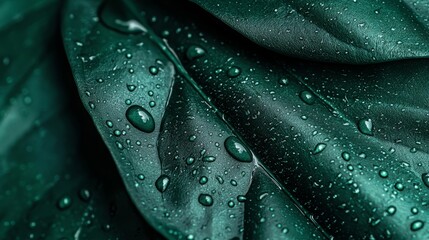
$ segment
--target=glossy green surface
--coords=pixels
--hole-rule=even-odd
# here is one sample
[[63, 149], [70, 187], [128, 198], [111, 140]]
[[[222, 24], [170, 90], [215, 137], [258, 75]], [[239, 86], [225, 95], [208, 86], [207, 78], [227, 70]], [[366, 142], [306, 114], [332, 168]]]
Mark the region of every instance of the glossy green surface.
[[[429, 239], [428, 219], [429, 163], [429, 86], [428, 34], [429, 1], [381, 1], [375, 0], [337, 1], [213, 1], [99, 0], [39, 1], [3, 0], [0, 6], [0, 239], [376, 239]], [[69, 68], [58, 31], [59, 17], [62, 24], [62, 39], [73, 75]], [[347, 65], [343, 63], [364, 63], [368, 65]], [[89, 114], [84, 113], [82, 102]]]
[[401, 59], [425, 57], [429, 57], [429, 0], [391, 0], [387, 1], [377, 0], [355, 0], [343, 1], [321, 0], [273, 0], [265, 1], [243, 0], [221, 1], [191, 0], [241, 34], [260, 45], [285, 55], [321, 61], [349, 63], [366, 63], [381, 62]]
[[17, 17], [14, 21], [7, 22], [8, 16], [1, 13], [0, 40], [0, 208], [0, 239], [163, 239], [160, 235], [148, 226], [131, 202], [108, 152], [80, 103], [61, 43], [58, 26], [54, 24], [59, 8], [58, 2], [50, 1], [3, 1], [0, 5], [1, 12], [6, 4]]

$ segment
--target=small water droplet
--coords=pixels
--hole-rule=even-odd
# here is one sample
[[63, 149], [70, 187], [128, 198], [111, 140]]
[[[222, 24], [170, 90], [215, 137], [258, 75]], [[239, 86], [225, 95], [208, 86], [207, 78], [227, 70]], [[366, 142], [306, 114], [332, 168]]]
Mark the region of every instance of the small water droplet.
[[204, 156], [202, 160], [205, 162], [214, 162], [216, 159], [216, 157], [212, 156]]
[[149, 104], [150, 107], [152, 108], [156, 106], [156, 102], [154, 101], [150, 101]]
[[112, 128], [113, 126], [113, 122], [112, 122], [108, 120], [107, 119], [106, 124], [109, 128]]
[[121, 136], [121, 134], [122, 134], [120, 130], [116, 129], [117, 130], [114, 130], [113, 134], [116, 136]]
[[201, 57], [205, 54], [205, 50], [201, 47], [200, 46], [192, 45], [187, 50], [186, 55], [189, 60], [193, 60]]
[[358, 128], [360, 132], [366, 135], [372, 136], [373, 134], [373, 124], [371, 119], [360, 119], [358, 123]]
[[64, 210], [70, 207], [72, 203], [72, 201], [71, 197], [67, 196], [65, 196], [61, 198], [57, 201], [57, 205], [58, 209], [63, 210]]
[[127, 84], [127, 89], [131, 92], [133, 92], [136, 88], [136, 86], [135, 85]]
[[402, 183], [398, 182], [395, 184], [395, 188], [399, 191], [405, 190], [404, 189], [404, 185]]
[[316, 99], [315, 97], [311, 92], [307, 91], [302, 91], [299, 96], [300, 96], [301, 100], [305, 103], [309, 105], [311, 105], [315, 103]]
[[289, 79], [287, 78], [280, 78], [278, 82], [279, 84], [283, 86], [287, 86], [289, 83]]
[[82, 201], [87, 202], [90, 200], [91, 196], [91, 192], [87, 189], [83, 188], [85, 189], [81, 189], [79, 192], [79, 196]]
[[345, 161], [349, 161], [351, 158], [350, 154], [347, 152], [343, 152], [341, 156], [342, 156], [342, 157]]
[[195, 162], [195, 158], [191, 157], [188, 157], [186, 160], [186, 164], [189, 165], [193, 164]]
[[164, 175], [162, 175], [156, 180], [155, 185], [159, 192], [160, 191], [161, 193], [165, 192], [165, 191], [169, 185], [170, 179], [168, 176], [163, 174]]
[[238, 184], [236, 183], [238, 182], [232, 179], [230, 182], [232, 186], [237, 186]]
[[189, 138], [190, 143], [191, 142], [194, 142], [196, 140], [197, 136], [193, 135], [192, 134]]
[[149, 68], [149, 72], [153, 75], [157, 75], [159, 71], [158, 67], [152, 66], [150, 67]]
[[410, 227], [411, 231], [416, 231], [421, 230], [424, 226], [424, 222], [420, 220], [415, 220], [415, 221], [411, 223]]
[[204, 206], [212, 206], [213, 204], [213, 199], [211, 195], [207, 194], [200, 194], [198, 198], [199, 203], [203, 205]]
[[379, 176], [383, 178], [387, 178], [388, 176], [388, 172], [385, 170], [380, 170], [379, 172]]
[[93, 102], [89, 102], [88, 104], [91, 109], [95, 109], [96, 106], [95, 105]]
[[228, 70], [227, 75], [232, 78], [238, 77], [241, 73], [241, 69], [238, 67], [234, 66], [232, 67]]
[[244, 196], [242, 195], [238, 195], [240, 196], [237, 196], [237, 201], [240, 202], [244, 202], [248, 199]]
[[221, 176], [217, 175], [216, 178], [219, 183], [219, 184], [223, 184], [224, 182], [223, 178]]
[[207, 183], [208, 182], [208, 178], [206, 176], [202, 176], [199, 181], [200, 184], [203, 185]]
[[225, 140], [224, 145], [228, 153], [235, 159], [241, 162], [251, 162], [252, 160], [251, 152], [250, 152], [238, 138], [234, 136], [230, 136]]
[[412, 207], [411, 209], [411, 213], [415, 215], [419, 213], [419, 211], [417, 207]]
[[324, 151], [324, 149], [328, 146], [324, 143], [318, 143], [315, 147], [313, 151], [313, 153], [314, 155], [319, 154]]
[[144, 180], [145, 178], [146, 177], [142, 174], [138, 174], [137, 177], [139, 180]]
[[394, 215], [396, 212], [396, 207], [394, 206], [389, 206], [386, 211], [389, 215]]
[[129, 107], [126, 112], [126, 116], [129, 122], [135, 127], [140, 130], [144, 132], [149, 133], [153, 132], [155, 128], [155, 124], [154, 120], [152, 116], [147, 110], [142, 107], [136, 105], [132, 105], [134, 106]]

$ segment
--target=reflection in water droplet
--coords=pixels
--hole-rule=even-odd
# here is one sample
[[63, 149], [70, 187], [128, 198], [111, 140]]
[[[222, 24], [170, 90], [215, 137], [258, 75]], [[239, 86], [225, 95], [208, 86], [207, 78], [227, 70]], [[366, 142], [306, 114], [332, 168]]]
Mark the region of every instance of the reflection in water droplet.
[[160, 70], [156, 67], [154, 66], [150, 66], [152, 67], [149, 67], [149, 72], [153, 75], [157, 75], [159, 71]]
[[342, 156], [342, 157], [345, 161], [349, 161], [351, 158], [350, 154], [347, 152], [343, 152], [341, 156]]
[[232, 78], [238, 77], [241, 73], [241, 69], [238, 67], [234, 66], [232, 67], [228, 70], [227, 75]]
[[68, 196], [63, 196], [65, 197], [60, 198], [57, 203], [57, 205], [58, 209], [63, 210], [64, 210], [70, 207], [72, 203], [72, 199]]
[[214, 162], [216, 159], [216, 157], [212, 156], [206, 156], [201, 159], [205, 162]]
[[320, 153], [324, 151], [324, 149], [328, 146], [324, 143], [318, 143], [315, 147], [313, 151], [314, 156], [315, 155]]
[[163, 174], [164, 175], [162, 175], [156, 180], [155, 185], [159, 192], [160, 191], [162, 193], [166, 190], [169, 185], [170, 179], [168, 176]]
[[416, 220], [411, 224], [410, 228], [412, 231], [416, 231], [421, 230], [424, 226], [424, 222], [420, 220]]
[[422, 180], [425, 185], [425, 186], [429, 188], [429, 173], [423, 173], [422, 176]]
[[153, 132], [155, 127], [155, 123], [153, 118], [151, 114], [145, 109], [139, 106], [135, 105], [129, 107], [126, 112], [126, 116], [128, 120], [133, 126], [142, 131], [148, 133]]
[[238, 138], [234, 136], [230, 136], [225, 140], [224, 144], [227, 151], [233, 158], [241, 162], [251, 162], [252, 160], [251, 152], [248, 150]]
[[301, 100], [305, 103], [310, 105], [314, 104], [316, 100], [314, 95], [311, 92], [307, 91], [302, 91], [299, 96], [300, 96]]
[[213, 199], [211, 195], [207, 194], [200, 194], [198, 198], [199, 203], [203, 205], [204, 206], [212, 206], [213, 204]]
[[201, 57], [205, 54], [205, 50], [201, 47], [200, 46], [192, 45], [187, 50], [186, 55], [189, 60], [193, 60]]
[[371, 136], [373, 135], [373, 124], [371, 119], [360, 119], [358, 123], [358, 128], [361, 133]]

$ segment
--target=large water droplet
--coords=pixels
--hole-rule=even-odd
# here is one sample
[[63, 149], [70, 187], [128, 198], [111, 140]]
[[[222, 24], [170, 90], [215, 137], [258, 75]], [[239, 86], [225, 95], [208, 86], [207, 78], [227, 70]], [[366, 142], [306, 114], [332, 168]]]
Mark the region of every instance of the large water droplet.
[[142, 131], [148, 133], [153, 132], [155, 127], [155, 123], [153, 118], [151, 114], [145, 109], [139, 106], [135, 105], [129, 107], [126, 112], [126, 116], [128, 120], [133, 126]]
[[424, 222], [420, 220], [415, 220], [417, 221], [412, 222], [410, 226], [410, 228], [412, 231], [416, 231], [421, 230], [424, 226]]
[[361, 133], [371, 136], [373, 135], [373, 127], [372, 120], [370, 119], [360, 119], [358, 123], [358, 128]]
[[227, 151], [233, 158], [239, 161], [244, 162], [250, 162], [252, 161], [252, 157], [250, 152], [237, 137], [233, 136], [230, 136], [225, 140], [224, 144]]
[[156, 180], [155, 185], [159, 192], [160, 191], [162, 193], [166, 190], [169, 185], [170, 179], [167, 175], [162, 175]]
[[429, 173], [423, 173], [422, 176], [422, 180], [425, 185], [425, 186], [429, 188]]
[[241, 73], [241, 69], [238, 67], [234, 66], [232, 67], [228, 70], [227, 75], [232, 78], [238, 77]]
[[213, 204], [213, 200], [212, 196], [211, 196], [208, 194], [200, 194], [198, 198], [199, 203], [203, 205], [204, 206], [212, 206]]
[[324, 151], [324, 149], [328, 146], [324, 143], [318, 143], [315, 147], [313, 151], [314, 156], [315, 155], [320, 153]]
[[315, 97], [311, 92], [307, 91], [302, 91], [299, 96], [300, 96], [301, 100], [307, 104], [311, 105], [315, 103]]
[[186, 55], [189, 60], [193, 60], [201, 57], [205, 54], [205, 50], [201, 47], [200, 46], [192, 45], [187, 50]]

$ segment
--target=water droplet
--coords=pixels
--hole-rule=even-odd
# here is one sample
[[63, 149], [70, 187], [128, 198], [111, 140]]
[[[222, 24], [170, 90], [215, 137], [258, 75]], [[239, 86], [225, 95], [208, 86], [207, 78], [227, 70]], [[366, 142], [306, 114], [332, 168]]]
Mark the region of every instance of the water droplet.
[[287, 86], [289, 83], [289, 79], [287, 78], [280, 78], [278, 82], [279, 82], [280, 85]]
[[149, 92], [148, 90], [148, 95], [151, 96], [155, 95], [154, 94], [154, 93], [151, 89]]
[[136, 86], [134, 85], [127, 84], [127, 89], [131, 92], [133, 92], [136, 88]]
[[201, 47], [200, 46], [192, 45], [187, 50], [186, 55], [189, 60], [193, 60], [201, 57], [205, 54], [205, 50]]
[[236, 183], [238, 182], [232, 179], [230, 182], [232, 186], [237, 186], [238, 184]]
[[419, 213], [419, 211], [417, 207], [412, 207], [411, 209], [411, 213], [415, 215]]
[[228, 70], [227, 75], [232, 78], [238, 77], [241, 73], [241, 69], [238, 67], [234, 66], [232, 67]]
[[123, 143], [121, 143], [117, 141], [115, 143], [117, 147], [119, 150], [123, 150], [124, 148], [122, 144]]
[[342, 157], [345, 161], [349, 161], [351, 158], [350, 154], [347, 152], [343, 152], [341, 156], [342, 156]]
[[160, 70], [156, 67], [154, 66], [150, 66], [152, 67], [149, 67], [149, 72], [153, 75], [157, 75], [159, 71]]
[[111, 121], [107, 120], [106, 123], [106, 125], [110, 128], [114, 127], [113, 126], [113, 123]]
[[389, 215], [394, 215], [396, 212], [396, 207], [394, 206], [389, 206], [386, 211]]
[[115, 130], [114, 130], [113, 134], [116, 136], [121, 136], [121, 131], [117, 129]]
[[219, 184], [223, 184], [224, 182], [223, 178], [221, 176], [217, 175], [216, 178], [219, 183]]
[[64, 210], [70, 207], [72, 203], [72, 199], [68, 196], [63, 196], [65, 197], [60, 198], [57, 203], [57, 205], [58, 209], [63, 210]]
[[388, 176], [388, 172], [384, 170], [380, 170], [379, 172], [379, 176], [383, 178], [387, 178]]
[[139, 180], [144, 180], [145, 178], [146, 177], [142, 174], [138, 174], [137, 177]]
[[151, 114], [145, 109], [139, 106], [135, 105], [129, 107], [126, 112], [126, 116], [128, 120], [133, 126], [142, 131], [148, 133], [153, 132], [155, 127], [155, 123], [153, 118]]
[[411, 223], [410, 227], [411, 231], [416, 231], [421, 230], [424, 226], [424, 222], [420, 220], [415, 220], [415, 221]]
[[79, 196], [82, 201], [87, 202], [90, 200], [91, 196], [91, 192], [87, 189], [83, 188], [85, 189], [81, 189], [79, 192]]
[[88, 104], [91, 109], [95, 109], [96, 106], [95, 105], [93, 102], [89, 102]]
[[242, 195], [238, 195], [240, 196], [237, 196], [237, 201], [240, 202], [244, 202], [248, 199], [244, 196]]
[[422, 176], [422, 180], [425, 185], [425, 186], [429, 188], [429, 173], [423, 173]]
[[156, 106], [156, 102], [154, 101], [150, 101], [149, 104], [150, 107], [152, 108]]
[[233, 208], [235, 205], [234, 201], [230, 200], [229, 202], [228, 200], [228, 206], [231, 208]]
[[206, 156], [201, 159], [205, 162], [214, 162], [216, 159], [216, 157], [212, 156]]
[[224, 144], [227, 151], [233, 158], [241, 162], [250, 162], [252, 161], [252, 157], [250, 152], [237, 137], [233, 136], [229, 136], [225, 141]]
[[203, 185], [207, 183], [208, 182], [208, 178], [206, 176], [202, 176], [199, 181], [200, 184]]
[[316, 99], [315, 97], [311, 92], [307, 91], [302, 91], [299, 96], [304, 103], [311, 105], [315, 103]]
[[190, 165], [194, 163], [195, 162], [195, 158], [191, 157], [188, 157], [186, 160], [186, 164]]
[[398, 182], [395, 184], [395, 188], [399, 191], [405, 190], [404, 189], [404, 185], [402, 183]]
[[360, 132], [366, 135], [372, 136], [373, 134], [373, 127], [372, 120], [370, 119], [360, 119], [358, 123], [358, 128]]
[[204, 206], [212, 206], [213, 204], [213, 200], [212, 196], [211, 196], [208, 194], [200, 194], [198, 198], [199, 203], [203, 205]]
[[314, 156], [315, 155], [320, 153], [324, 151], [324, 149], [328, 146], [324, 143], [318, 143], [315, 147], [313, 151]]
[[167, 175], [162, 175], [156, 180], [155, 185], [159, 192], [160, 191], [162, 193], [166, 190], [169, 185], [170, 179]]
[[192, 134], [189, 138], [190, 143], [191, 142], [194, 142], [196, 140], [197, 136], [193, 135]]

